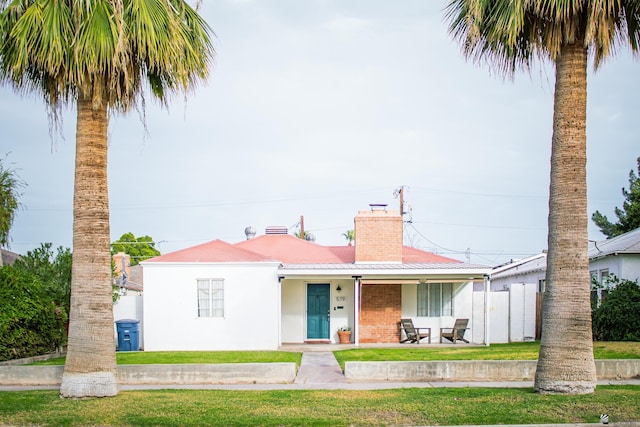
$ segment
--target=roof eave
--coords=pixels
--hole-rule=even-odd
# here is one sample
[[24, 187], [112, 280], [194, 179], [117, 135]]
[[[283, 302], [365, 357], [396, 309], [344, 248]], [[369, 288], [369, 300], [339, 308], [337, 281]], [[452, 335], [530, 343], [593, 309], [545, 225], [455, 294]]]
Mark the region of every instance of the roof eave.
[[278, 266], [282, 264], [278, 261], [242, 261], [238, 262], [224, 261], [220, 262], [216, 261], [192, 261], [188, 262], [184, 261], [163, 261], [161, 262], [143, 262], [139, 263], [144, 267], [165, 266], [173, 266], [171, 267], [180, 266], [220, 266], [241, 266], [245, 267], [258, 266]]

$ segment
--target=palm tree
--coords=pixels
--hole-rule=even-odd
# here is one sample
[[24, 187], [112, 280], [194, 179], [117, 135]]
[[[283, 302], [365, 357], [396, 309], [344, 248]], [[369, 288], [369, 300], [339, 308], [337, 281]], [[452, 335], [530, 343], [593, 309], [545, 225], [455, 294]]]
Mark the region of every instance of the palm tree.
[[341, 235], [347, 240], [348, 246], [351, 246], [353, 243], [355, 239], [355, 230], [351, 229], [350, 229]]
[[636, 53], [640, 39], [640, 2], [631, 0], [565, 0], [561, 1], [523, 0], [451, 0], [446, 7], [450, 33], [460, 42], [466, 57], [488, 62], [505, 75], [512, 76], [518, 68], [528, 69], [534, 59], [552, 59], [556, 70], [550, 184], [546, 289], [543, 313], [541, 343], [534, 388], [540, 393], [586, 394], [595, 391], [596, 379], [592, 340], [589, 289], [586, 177], [586, 88], [588, 55], [593, 58], [595, 69], [606, 58], [614, 54], [619, 43], [628, 43]]
[[164, 104], [176, 93], [185, 92], [207, 78], [209, 63], [213, 55], [209, 28], [202, 18], [183, 0], [0, 0], [0, 78], [14, 87], [19, 93], [34, 92], [43, 96], [55, 126], [63, 105], [76, 101], [77, 108], [76, 151], [73, 234], [73, 256], [71, 301], [68, 350], [61, 387], [62, 397], [112, 396], [117, 394], [114, 329], [112, 312], [109, 207], [107, 187], [107, 138], [108, 118], [111, 113], [125, 113], [137, 106], [144, 108], [143, 81], [147, 81], [152, 94]]
[[[22, 182], [14, 169], [4, 166], [0, 160], [0, 248], [9, 243], [9, 232], [14, 220], [16, 211], [20, 205], [18, 201], [20, 194], [19, 189], [25, 185], [23, 181]], [[2, 256], [0, 252], [0, 267], [3, 266]]]

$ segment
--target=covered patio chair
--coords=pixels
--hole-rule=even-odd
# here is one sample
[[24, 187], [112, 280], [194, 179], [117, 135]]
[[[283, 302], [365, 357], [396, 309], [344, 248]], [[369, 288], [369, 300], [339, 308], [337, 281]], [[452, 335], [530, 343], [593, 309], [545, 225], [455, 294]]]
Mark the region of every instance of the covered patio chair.
[[431, 328], [416, 328], [414, 327], [412, 319], [401, 319], [400, 325], [405, 334], [406, 339], [402, 339], [402, 333], [401, 336], [401, 343], [407, 342], [419, 344], [423, 338], [428, 338], [428, 343], [431, 343]]
[[464, 338], [465, 331], [469, 329], [468, 326], [469, 319], [456, 319], [454, 326], [451, 328], [440, 328], [440, 343], [442, 343], [444, 338], [450, 341], [455, 344], [459, 340], [460, 340], [466, 343], [470, 342]]

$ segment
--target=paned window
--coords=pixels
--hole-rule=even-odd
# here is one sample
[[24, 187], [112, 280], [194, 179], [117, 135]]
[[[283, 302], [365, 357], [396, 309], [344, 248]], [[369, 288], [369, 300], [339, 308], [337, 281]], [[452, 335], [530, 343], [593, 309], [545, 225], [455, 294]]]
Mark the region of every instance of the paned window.
[[454, 299], [453, 292], [453, 283], [422, 283], [418, 285], [417, 301], [418, 299], [417, 316], [432, 317], [453, 316], [453, 303]]
[[197, 279], [198, 299], [198, 317], [224, 317], [224, 279]]

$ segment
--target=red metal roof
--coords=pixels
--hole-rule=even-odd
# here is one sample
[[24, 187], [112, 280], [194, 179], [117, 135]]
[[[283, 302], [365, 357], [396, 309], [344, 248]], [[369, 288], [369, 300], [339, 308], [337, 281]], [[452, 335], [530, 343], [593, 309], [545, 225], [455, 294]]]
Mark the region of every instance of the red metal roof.
[[325, 263], [329, 264], [353, 262], [353, 249], [351, 255], [342, 251], [333, 251], [331, 247], [322, 246], [296, 237], [291, 235], [264, 235], [238, 243], [234, 246], [241, 248], [266, 256], [272, 259], [276, 259], [284, 263]]
[[252, 252], [220, 240], [215, 240], [206, 243], [163, 255], [148, 260], [145, 262], [257, 262], [276, 261], [254, 252]]
[[411, 247], [403, 246], [402, 256], [402, 260], [403, 264], [426, 263], [447, 263], [451, 262], [455, 263], [461, 261], [439, 255]]
[[[220, 240], [213, 241], [160, 256], [149, 260], [146, 262], [257, 262], [276, 261], [287, 264], [355, 264], [355, 246], [324, 246], [289, 235], [263, 235], [255, 238], [234, 244], [230, 244]], [[403, 264], [461, 263], [460, 261], [438, 255], [415, 248], [403, 246]]]

